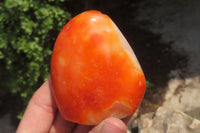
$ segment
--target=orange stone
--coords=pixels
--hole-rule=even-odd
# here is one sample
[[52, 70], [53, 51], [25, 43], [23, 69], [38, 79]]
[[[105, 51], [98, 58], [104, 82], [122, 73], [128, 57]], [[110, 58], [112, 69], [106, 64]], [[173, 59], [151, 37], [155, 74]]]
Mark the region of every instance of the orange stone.
[[119, 118], [124, 118], [133, 114], [140, 104], [145, 92], [146, 86], [145, 77], [135, 55], [130, 46], [120, 31], [111, 19], [106, 15], [98, 11], [86, 11], [76, 16], [66, 24], [58, 36], [54, 46], [51, 63], [51, 76], [52, 80], [54, 97], [59, 110], [64, 119], [77, 123], [89, 125], [96, 125], [106, 118], [111, 116]]

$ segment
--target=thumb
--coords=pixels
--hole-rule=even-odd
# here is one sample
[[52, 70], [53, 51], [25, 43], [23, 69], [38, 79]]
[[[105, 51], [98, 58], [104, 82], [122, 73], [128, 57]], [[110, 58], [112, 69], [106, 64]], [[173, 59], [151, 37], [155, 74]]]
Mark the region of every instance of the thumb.
[[109, 117], [111, 118], [108, 118], [103, 121], [92, 129], [89, 133], [125, 133], [127, 132], [127, 128], [123, 121], [122, 121], [119, 119], [113, 117]]

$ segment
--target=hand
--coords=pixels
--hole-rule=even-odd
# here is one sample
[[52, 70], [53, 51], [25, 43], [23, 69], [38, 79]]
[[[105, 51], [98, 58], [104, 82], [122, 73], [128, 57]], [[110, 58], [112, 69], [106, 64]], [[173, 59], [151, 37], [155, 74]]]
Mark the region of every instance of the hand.
[[124, 122], [119, 119], [111, 117], [106, 119], [96, 126], [92, 126], [82, 125], [74, 123], [64, 120], [57, 109], [52, 93], [52, 88], [51, 79], [49, 78], [36, 92], [31, 99], [20, 123], [17, 130], [17, 133], [73, 133], [88, 133], [86, 132], [93, 133], [126, 133], [126, 126]]

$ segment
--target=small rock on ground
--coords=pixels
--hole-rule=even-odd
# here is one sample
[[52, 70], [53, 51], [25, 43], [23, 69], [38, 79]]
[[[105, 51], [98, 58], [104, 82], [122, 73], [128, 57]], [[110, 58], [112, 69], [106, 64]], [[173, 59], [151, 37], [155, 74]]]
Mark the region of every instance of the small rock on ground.
[[171, 79], [169, 83], [168, 82], [167, 91], [165, 97], [165, 102], [164, 100], [163, 106], [181, 110], [182, 111], [198, 119], [200, 119], [200, 76], [197, 76], [192, 78], [178, 79]]
[[159, 107], [156, 112], [157, 113], [151, 113], [145, 114], [141, 116], [138, 124], [139, 132], [140, 133], [200, 133], [200, 121], [194, 118], [193, 118], [186, 114], [180, 111], [164, 107]]

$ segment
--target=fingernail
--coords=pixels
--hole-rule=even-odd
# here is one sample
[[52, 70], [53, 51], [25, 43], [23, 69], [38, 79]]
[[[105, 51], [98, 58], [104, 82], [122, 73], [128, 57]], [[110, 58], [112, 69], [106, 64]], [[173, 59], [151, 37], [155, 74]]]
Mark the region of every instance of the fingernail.
[[119, 124], [115, 122], [110, 123], [112, 122], [105, 122], [101, 129], [101, 133], [126, 133], [126, 131], [124, 127]]

